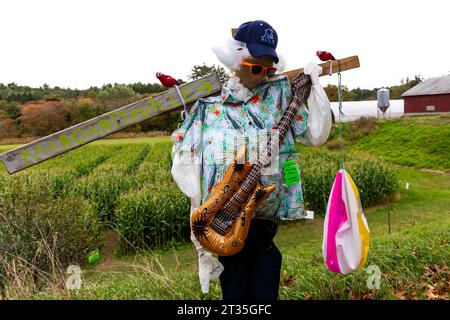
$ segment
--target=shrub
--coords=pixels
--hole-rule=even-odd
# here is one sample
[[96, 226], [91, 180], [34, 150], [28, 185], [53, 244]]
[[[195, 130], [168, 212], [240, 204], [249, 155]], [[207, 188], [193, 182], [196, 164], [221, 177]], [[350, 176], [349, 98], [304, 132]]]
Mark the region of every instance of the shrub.
[[[11, 279], [11, 271], [14, 265], [18, 263], [24, 267], [16, 272], [31, 273], [34, 287], [39, 287], [57, 273], [63, 274], [68, 265], [73, 264], [83, 265], [89, 252], [102, 245], [102, 229], [86, 202], [81, 199], [68, 197], [63, 199], [54, 197], [48, 183], [48, 178], [35, 174], [19, 176], [4, 180], [10, 180], [0, 190], [0, 283], [7, 286]], [[13, 275], [17, 281], [17, 273]]]
[[361, 117], [356, 120], [351, 122], [346, 122], [333, 124], [328, 140], [325, 145], [329, 150], [335, 150], [339, 148], [339, 130], [341, 130], [342, 138], [342, 143], [344, 146], [352, 143], [356, 141], [372, 134], [379, 128], [379, 123], [377, 118], [373, 117]]
[[360, 193], [362, 205], [366, 207], [369, 207], [388, 202], [393, 200], [399, 188], [399, 180], [397, 170], [393, 167], [388, 165], [380, 161], [366, 160], [355, 162], [351, 162], [348, 170], [352, 175], [352, 177]]
[[348, 136], [350, 141], [354, 141], [358, 140], [375, 132], [378, 128], [378, 119], [374, 117], [362, 117], [357, 120], [351, 123], [348, 130]]

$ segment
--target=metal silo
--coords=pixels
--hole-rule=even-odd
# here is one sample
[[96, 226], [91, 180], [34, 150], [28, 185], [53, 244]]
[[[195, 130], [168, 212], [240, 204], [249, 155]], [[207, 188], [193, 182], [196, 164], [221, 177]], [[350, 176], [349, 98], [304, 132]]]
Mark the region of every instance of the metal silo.
[[377, 91], [377, 99], [378, 107], [384, 114], [390, 105], [389, 100], [390, 100], [389, 89], [386, 88], [382, 88]]
[[[378, 118], [386, 118], [386, 112], [389, 108], [390, 104], [390, 96], [389, 89], [385, 88], [382, 88], [377, 91], [377, 105], [378, 107], [377, 112]], [[390, 111], [388, 117], [390, 118]]]

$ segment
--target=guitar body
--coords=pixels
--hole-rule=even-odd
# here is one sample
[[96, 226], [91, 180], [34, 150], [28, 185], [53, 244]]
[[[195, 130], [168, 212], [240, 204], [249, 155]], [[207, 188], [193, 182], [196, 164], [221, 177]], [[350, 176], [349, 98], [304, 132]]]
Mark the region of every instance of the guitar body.
[[233, 195], [236, 197], [241, 187], [242, 183], [252, 169], [252, 165], [247, 161], [244, 162], [245, 156], [245, 150], [236, 157], [233, 163], [229, 165], [222, 180], [215, 185], [206, 201], [194, 212], [191, 219], [193, 233], [205, 249], [222, 256], [234, 255], [242, 249], [249, 230], [251, 219], [258, 205], [263, 201], [275, 190], [275, 186], [262, 186], [258, 182], [249, 195], [240, 202], [232, 199]]

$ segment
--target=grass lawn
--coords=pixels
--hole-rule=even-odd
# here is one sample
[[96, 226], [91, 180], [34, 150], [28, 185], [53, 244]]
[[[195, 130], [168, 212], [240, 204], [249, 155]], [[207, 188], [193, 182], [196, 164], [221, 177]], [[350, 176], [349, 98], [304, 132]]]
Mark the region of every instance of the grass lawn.
[[[391, 162], [417, 168], [424, 168], [440, 170], [450, 172], [450, 115], [419, 116], [409, 117], [392, 120], [379, 121], [377, 124], [377, 129], [371, 132], [367, 131], [365, 135], [360, 135], [369, 125], [357, 127], [358, 122], [352, 125], [344, 124], [343, 129], [343, 136], [347, 137], [347, 141], [352, 140], [352, 138], [357, 137], [351, 144], [352, 149], [361, 151]], [[335, 132], [332, 136], [336, 136]]]

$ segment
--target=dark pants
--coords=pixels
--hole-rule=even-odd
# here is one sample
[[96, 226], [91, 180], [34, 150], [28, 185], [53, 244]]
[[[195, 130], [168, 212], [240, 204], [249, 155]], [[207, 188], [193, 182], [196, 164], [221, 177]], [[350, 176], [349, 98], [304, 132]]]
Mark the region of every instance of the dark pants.
[[224, 269], [220, 276], [220, 280], [222, 291], [222, 300], [276, 300], [278, 296], [282, 258], [281, 253], [275, 245], [273, 239], [277, 231], [277, 225], [271, 220], [252, 219], [248, 235], [242, 250], [236, 254], [231, 256], [219, 256], [219, 261], [223, 264]]

